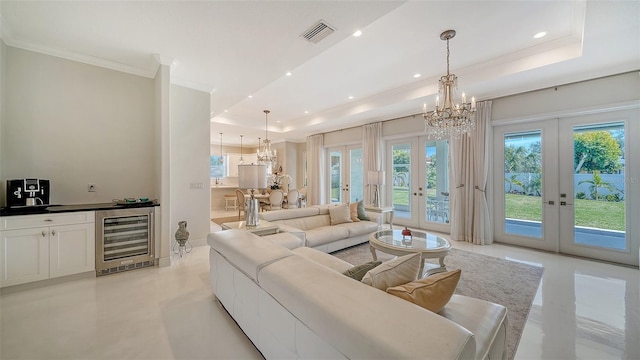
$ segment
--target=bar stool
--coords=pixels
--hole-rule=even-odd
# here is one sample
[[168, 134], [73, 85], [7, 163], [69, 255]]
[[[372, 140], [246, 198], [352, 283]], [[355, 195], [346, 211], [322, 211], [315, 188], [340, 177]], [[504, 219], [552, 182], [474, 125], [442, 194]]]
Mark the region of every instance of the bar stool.
[[226, 194], [224, 195], [225, 201], [225, 211], [229, 211], [227, 210], [232, 209], [234, 210], [237, 209], [237, 202], [236, 195], [234, 194]]

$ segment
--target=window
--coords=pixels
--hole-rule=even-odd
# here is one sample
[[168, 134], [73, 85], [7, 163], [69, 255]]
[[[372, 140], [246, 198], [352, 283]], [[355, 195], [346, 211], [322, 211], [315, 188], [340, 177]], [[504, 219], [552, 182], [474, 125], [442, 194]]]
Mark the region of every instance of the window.
[[222, 178], [226, 177], [226, 170], [225, 166], [226, 160], [224, 156], [216, 155], [210, 155], [210, 178]]

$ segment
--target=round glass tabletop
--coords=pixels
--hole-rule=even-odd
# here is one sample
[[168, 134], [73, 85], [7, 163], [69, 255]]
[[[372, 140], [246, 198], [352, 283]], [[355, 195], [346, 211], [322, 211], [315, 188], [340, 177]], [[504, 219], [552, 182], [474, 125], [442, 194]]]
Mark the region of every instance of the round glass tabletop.
[[401, 249], [425, 251], [434, 250], [434, 251], [447, 249], [451, 247], [451, 246], [447, 240], [434, 234], [422, 231], [412, 230], [412, 237], [402, 236], [402, 230], [381, 230], [374, 233], [372, 237], [379, 242], [385, 245]]

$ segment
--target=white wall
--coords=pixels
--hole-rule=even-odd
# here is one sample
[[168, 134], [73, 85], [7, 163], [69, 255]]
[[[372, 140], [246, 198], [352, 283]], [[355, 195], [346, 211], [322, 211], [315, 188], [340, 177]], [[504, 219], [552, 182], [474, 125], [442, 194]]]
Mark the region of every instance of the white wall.
[[[6, 93], [5, 88], [4, 78], [5, 68], [5, 59], [6, 46], [4, 42], [0, 38], [0, 153], [4, 152], [3, 146], [2, 135], [4, 113], [4, 109], [3, 105], [4, 101], [4, 97]], [[5, 195], [6, 189], [3, 182], [1, 181], [0, 182], [0, 207], [4, 206], [5, 202]], [[2, 157], [0, 154], [0, 179], [1, 180], [3, 179], [3, 172]]]
[[205, 244], [207, 235], [210, 231], [210, 197], [209, 174], [210, 139], [210, 98], [208, 93], [172, 85], [171, 90], [170, 110], [171, 116], [170, 124], [171, 172], [170, 180], [171, 192], [171, 234], [176, 233], [178, 221], [186, 220], [188, 224], [187, 228], [190, 233], [190, 241], [195, 244]]
[[[2, 180], [31, 177], [51, 179], [51, 203], [62, 204], [109, 202], [114, 198], [135, 197], [158, 198], [154, 157], [154, 81], [150, 79], [7, 46], [3, 52], [4, 57], [2, 74], [5, 86], [3, 90], [2, 145], [1, 163]], [[98, 191], [89, 193], [87, 187], [89, 183], [95, 183]]]

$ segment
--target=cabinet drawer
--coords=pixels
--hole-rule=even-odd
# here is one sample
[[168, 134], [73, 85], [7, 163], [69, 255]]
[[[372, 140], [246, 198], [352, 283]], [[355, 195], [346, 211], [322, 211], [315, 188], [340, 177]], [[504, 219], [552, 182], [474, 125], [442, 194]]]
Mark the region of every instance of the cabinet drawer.
[[25, 215], [2, 217], [0, 219], [0, 230], [8, 230], [49, 226], [50, 226], [85, 223], [95, 223], [95, 212], [91, 211], [85, 212], [74, 212], [54, 214]]

